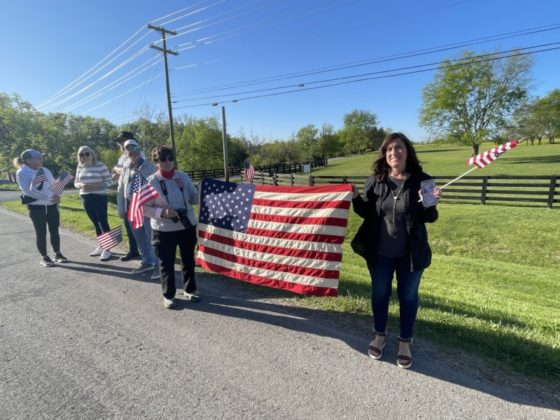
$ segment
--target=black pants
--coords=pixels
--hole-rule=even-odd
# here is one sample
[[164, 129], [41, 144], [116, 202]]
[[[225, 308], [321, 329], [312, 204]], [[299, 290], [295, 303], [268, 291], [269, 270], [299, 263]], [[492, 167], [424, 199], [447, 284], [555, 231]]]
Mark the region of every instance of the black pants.
[[55, 253], [60, 252], [60, 239], [59, 232], [60, 216], [57, 204], [47, 206], [41, 205], [28, 205], [29, 214], [34, 226], [36, 234], [36, 246], [42, 256], [47, 256], [47, 246], [46, 242], [47, 224], [50, 236], [50, 242]]
[[110, 231], [107, 214], [108, 198], [106, 194], [85, 194], [81, 196], [81, 200], [86, 213], [92, 222], [97, 236], [101, 235], [103, 233]]
[[169, 232], [165, 232], [154, 230], [152, 232], [152, 244], [156, 254], [160, 261], [161, 283], [164, 297], [168, 299], [173, 299], [176, 293], [174, 264], [177, 246], [179, 247], [181, 257], [182, 285], [183, 290], [189, 293], [196, 291], [195, 270], [194, 252], [197, 240], [196, 235], [196, 229], [192, 229]]

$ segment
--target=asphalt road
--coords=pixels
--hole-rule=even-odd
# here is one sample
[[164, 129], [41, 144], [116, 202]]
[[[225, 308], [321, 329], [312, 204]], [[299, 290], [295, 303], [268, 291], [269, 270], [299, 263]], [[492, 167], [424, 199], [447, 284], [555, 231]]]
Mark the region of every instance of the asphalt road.
[[0, 207], [0, 419], [31, 418], [323, 418], [457, 418], [560, 419], [560, 399], [557, 394], [538, 391], [522, 378], [505, 377], [477, 362], [438, 352], [434, 346], [420, 339], [414, 344], [414, 370], [400, 370], [395, 364], [396, 343], [392, 339], [381, 362], [372, 360], [364, 353], [369, 339], [366, 322], [323, 311], [292, 306], [287, 294], [249, 286], [218, 276], [202, 273], [197, 276], [204, 301], [195, 305], [181, 300], [177, 310], [164, 310], [159, 283], [128, 273], [138, 262], [122, 263], [115, 259], [105, 264], [87, 255], [96, 246], [92, 240], [64, 230], [62, 234], [63, 251], [72, 262], [52, 268], [41, 268], [35, 247], [33, 227], [27, 217], [13, 214]]

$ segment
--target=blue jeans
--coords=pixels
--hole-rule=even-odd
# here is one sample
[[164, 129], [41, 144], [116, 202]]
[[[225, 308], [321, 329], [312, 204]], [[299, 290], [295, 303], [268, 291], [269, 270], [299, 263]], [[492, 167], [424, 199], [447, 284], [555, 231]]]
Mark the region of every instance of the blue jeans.
[[108, 198], [106, 194], [81, 194], [81, 200], [86, 213], [92, 222], [97, 236], [110, 230], [107, 214]]
[[142, 263], [155, 266], [159, 265], [159, 261], [155, 255], [155, 253], [151, 243], [152, 239], [152, 232], [150, 222], [150, 218], [144, 216], [144, 225], [137, 229], [131, 228], [135, 239], [142, 258]]
[[423, 270], [410, 272], [410, 255], [394, 258], [377, 255], [374, 266], [368, 266], [372, 280], [372, 295], [373, 327], [376, 332], [385, 332], [387, 323], [389, 302], [392, 290], [392, 281], [394, 273], [396, 272], [397, 284], [397, 292], [399, 300], [400, 314], [400, 337], [404, 339], [410, 339], [413, 335], [413, 328], [416, 318], [419, 302], [418, 295], [419, 285]]

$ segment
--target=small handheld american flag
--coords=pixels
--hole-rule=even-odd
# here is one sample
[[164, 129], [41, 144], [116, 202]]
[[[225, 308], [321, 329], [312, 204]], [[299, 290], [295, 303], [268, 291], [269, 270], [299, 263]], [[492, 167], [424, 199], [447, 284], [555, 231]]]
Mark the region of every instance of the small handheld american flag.
[[98, 242], [101, 249], [108, 250], [114, 247], [122, 241], [122, 226], [119, 226], [113, 229], [98, 236], [97, 237]]
[[252, 183], [254, 178], [255, 172], [253, 165], [246, 161], [244, 164], [244, 181], [250, 183]]
[[43, 168], [39, 168], [36, 173], [34, 177], [32, 179], [32, 184], [40, 189], [42, 187], [42, 183], [47, 181], [48, 179], [45, 173], [44, 172]]
[[515, 147], [519, 144], [516, 139], [511, 141], [493, 148], [489, 150], [472, 157], [467, 160], [468, 165], [475, 165], [479, 168], [483, 168], [487, 166], [504, 154], [507, 151]]
[[132, 197], [128, 213], [128, 219], [132, 224], [132, 228], [137, 229], [144, 225], [144, 216], [143, 207], [145, 204], [158, 197], [158, 193], [156, 189], [152, 187], [144, 177], [140, 173], [136, 173], [132, 182]]
[[61, 195], [65, 187], [73, 178], [73, 176], [65, 172], [61, 172], [58, 179], [49, 187], [49, 191], [55, 194], [56, 195]]

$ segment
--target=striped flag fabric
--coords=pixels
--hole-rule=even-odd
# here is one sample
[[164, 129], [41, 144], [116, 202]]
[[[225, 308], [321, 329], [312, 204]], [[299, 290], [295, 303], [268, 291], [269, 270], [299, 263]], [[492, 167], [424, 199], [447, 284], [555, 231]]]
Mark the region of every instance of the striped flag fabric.
[[56, 195], [61, 195], [65, 187], [73, 178], [73, 176], [65, 172], [61, 172], [59, 175], [58, 179], [49, 187], [49, 191], [55, 194]]
[[468, 165], [475, 165], [479, 168], [483, 168], [487, 166], [504, 154], [507, 151], [515, 147], [519, 144], [516, 139], [511, 141], [493, 148], [489, 150], [472, 157], [466, 161]]
[[36, 173], [35, 175], [32, 179], [32, 184], [37, 187], [38, 187], [44, 182], [48, 181], [48, 179], [45, 173], [43, 168], [39, 168]]
[[246, 161], [245, 160], [244, 167], [244, 178], [243, 178], [245, 182], [252, 183], [255, 175], [255, 170], [253, 166], [253, 165]]
[[343, 245], [352, 193], [350, 184], [309, 187], [298, 187], [239, 184], [204, 178], [201, 183], [198, 234], [199, 243], [196, 258], [197, 263], [206, 269], [246, 282], [290, 291], [298, 294], [324, 296], [337, 296]]
[[154, 199], [159, 195], [156, 189], [152, 187], [144, 177], [140, 173], [136, 173], [132, 182], [132, 197], [128, 211], [128, 219], [132, 224], [132, 228], [137, 229], [144, 225], [144, 215], [143, 206], [150, 201]]
[[122, 226], [119, 226], [113, 229], [98, 236], [97, 237], [98, 242], [101, 249], [105, 250], [109, 250], [119, 244], [122, 240]]

